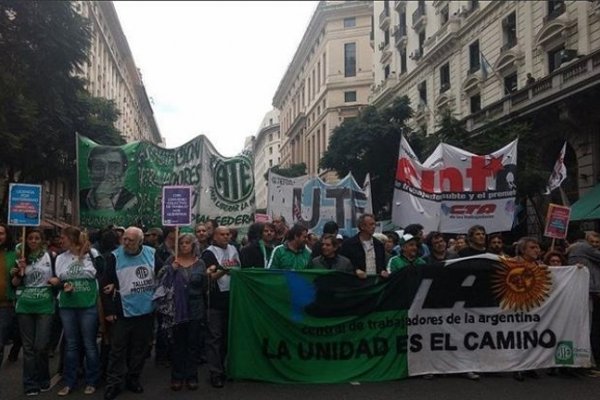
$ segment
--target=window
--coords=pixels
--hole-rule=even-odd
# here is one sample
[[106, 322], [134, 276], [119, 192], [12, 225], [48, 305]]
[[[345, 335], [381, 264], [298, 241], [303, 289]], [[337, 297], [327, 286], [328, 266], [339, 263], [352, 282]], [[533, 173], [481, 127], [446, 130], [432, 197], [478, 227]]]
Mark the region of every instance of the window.
[[559, 47], [552, 50], [548, 52], [548, 69], [549, 73], [551, 73], [556, 69], [560, 67], [561, 61], [561, 53], [564, 49], [564, 45], [559, 46]]
[[469, 73], [473, 73], [480, 69], [480, 57], [479, 42], [477, 39], [476, 41], [472, 43], [469, 47]]
[[442, 93], [446, 91], [450, 88], [450, 70], [449, 63], [447, 63], [440, 67], [440, 93]]
[[269, 167], [272, 167], [273, 165], [273, 160], [269, 160]]
[[479, 1], [477, 0], [470, 0], [469, 3], [469, 9], [472, 11], [478, 8], [479, 6]]
[[357, 98], [356, 91], [347, 91], [345, 92], [344, 93], [344, 101], [347, 102], [356, 102]]
[[426, 81], [422, 81], [418, 86], [417, 89], [418, 89], [419, 101], [419, 105], [423, 104], [424, 105], [428, 104], [427, 103], [427, 92]]
[[503, 44], [502, 50], [507, 50], [513, 47], [517, 44], [516, 19], [516, 13], [514, 12], [509, 14], [506, 18], [502, 20], [503, 40], [504, 46]]
[[[273, 141], [273, 134], [271, 134], [273, 133], [269, 134], [269, 141]], [[271, 122], [272, 125], [272, 119], [270, 120]]]
[[390, 74], [390, 65], [386, 65], [384, 69], [384, 79], [388, 79]]
[[349, 18], [344, 18], [343, 22], [344, 26], [344, 28], [348, 28], [355, 27], [356, 25], [356, 18], [354, 17], [347, 17]]
[[384, 42], [386, 46], [389, 45], [390, 39], [389, 28], [384, 31]]
[[406, 49], [402, 49], [400, 53], [400, 70], [401, 74], [403, 74], [407, 72], [407, 58]]
[[418, 36], [419, 46], [419, 51], [422, 57], [423, 53], [423, 47], [425, 39], [425, 30], [420, 31]]
[[546, 18], [545, 17], [545, 21], [549, 21], [554, 19], [560, 15], [565, 11], [565, 4], [564, 0], [549, 0], [548, 2], [547, 0], [548, 8], [548, 14]]
[[356, 43], [346, 43], [344, 46], [344, 53], [345, 77], [351, 77], [356, 76]]
[[476, 94], [470, 97], [470, 111], [471, 113], [475, 113], [481, 110], [481, 97], [479, 93]]
[[271, 145], [269, 148], [269, 154], [273, 154], [273, 149]]
[[440, 12], [440, 25], [442, 26], [448, 22], [449, 18], [449, 7], [447, 4]]
[[505, 95], [509, 94], [517, 90], [518, 88], [518, 77], [516, 72], [515, 72], [504, 77], [504, 85]]

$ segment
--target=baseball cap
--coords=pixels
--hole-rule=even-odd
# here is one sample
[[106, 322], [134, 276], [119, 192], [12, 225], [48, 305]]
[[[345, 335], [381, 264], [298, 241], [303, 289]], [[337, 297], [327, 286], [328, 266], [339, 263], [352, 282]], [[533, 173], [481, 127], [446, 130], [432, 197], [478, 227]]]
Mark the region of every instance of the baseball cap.
[[409, 242], [409, 241], [416, 240], [416, 239], [417, 238], [410, 234], [405, 234], [401, 236], [399, 240], [399, 243], [401, 246]]

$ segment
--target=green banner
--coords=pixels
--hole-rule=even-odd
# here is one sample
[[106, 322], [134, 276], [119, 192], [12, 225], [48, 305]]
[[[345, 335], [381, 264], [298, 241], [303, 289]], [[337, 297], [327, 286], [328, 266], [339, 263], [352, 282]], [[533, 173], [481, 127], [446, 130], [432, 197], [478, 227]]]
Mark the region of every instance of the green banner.
[[254, 203], [254, 183], [252, 158], [245, 154], [230, 158], [223, 157], [214, 148], [205, 136], [200, 136], [177, 148], [165, 149], [148, 142], [135, 142], [120, 146], [103, 146], [79, 135], [78, 150], [80, 225], [90, 227], [104, 227], [110, 224], [126, 226], [130, 225], [161, 226], [162, 187], [169, 185], [189, 185], [193, 187], [192, 220], [199, 223], [214, 218], [220, 225], [240, 227], [249, 225], [253, 221]]
[[232, 270], [229, 347], [229, 372], [234, 379], [249, 379], [283, 383], [295, 382], [328, 383], [355, 381], [382, 381], [406, 377], [408, 373], [406, 349], [407, 345], [406, 310], [397, 306], [403, 297], [392, 293], [402, 293], [402, 285], [410, 280], [396, 279], [382, 283], [375, 279], [359, 280], [354, 275], [328, 271], [282, 271], [258, 270]]

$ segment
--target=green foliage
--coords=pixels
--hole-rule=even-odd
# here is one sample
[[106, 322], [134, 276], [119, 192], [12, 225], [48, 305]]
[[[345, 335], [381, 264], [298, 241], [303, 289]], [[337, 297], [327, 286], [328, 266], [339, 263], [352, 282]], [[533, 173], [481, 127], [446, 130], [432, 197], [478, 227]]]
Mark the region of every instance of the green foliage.
[[307, 174], [307, 168], [305, 163], [300, 163], [298, 164], [292, 164], [288, 167], [283, 167], [276, 165], [270, 168], [264, 175], [265, 181], [266, 179], [268, 183], [268, 175], [270, 171], [279, 175], [291, 178], [302, 176]]
[[362, 110], [357, 118], [349, 119], [345, 121], [333, 131], [328, 148], [320, 161], [320, 167], [334, 170], [341, 178], [351, 172], [358, 182], [363, 182], [366, 174], [370, 172], [374, 212], [379, 213], [387, 208], [389, 214], [389, 204], [392, 198], [396, 165], [401, 135], [403, 131], [408, 135], [408, 130], [405, 123], [412, 115], [409, 98], [405, 96], [394, 99], [393, 104], [389, 107], [380, 111], [373, 106], [369, 106]]
[[0, 148], [0, 167], [9, 171], [9, 181], [14, 179], [14, 172], [19, 172], [21, 181], [40, 182], [60, 176], [75, 179], [75, 133], [79, 132], [106, 144], [122, 143], [122, 138], [112, 125], [118, 115], [113, 103], [105, 100], [92, 98], [85, 90], [83, 79], [78, 76], [81, 66], [87, 59], [91, 37], [88, 21], [74, 11], [71, 2], [49, 1], [2, 1], [0, 6], [0, 139], [3, 144]]

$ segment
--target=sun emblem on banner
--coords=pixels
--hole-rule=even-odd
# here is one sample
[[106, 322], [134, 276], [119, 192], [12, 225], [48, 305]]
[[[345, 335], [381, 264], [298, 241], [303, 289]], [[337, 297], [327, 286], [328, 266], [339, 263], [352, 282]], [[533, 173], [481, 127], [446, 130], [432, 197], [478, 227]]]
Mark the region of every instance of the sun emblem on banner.
[[500, 303], [502, 309], [515, 311], [529, 311], [540, 306], [548, 296], [552, 284], [550, 272], [547, 266], [501, 257], [501, 267], [497, 268], [492, 277], [492, 287], [493, 291]]

